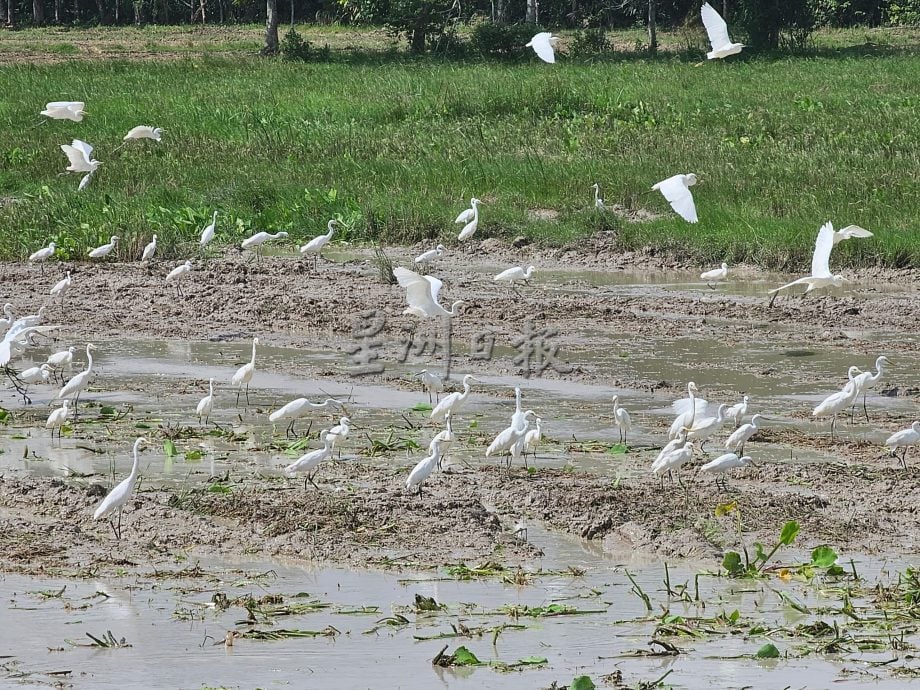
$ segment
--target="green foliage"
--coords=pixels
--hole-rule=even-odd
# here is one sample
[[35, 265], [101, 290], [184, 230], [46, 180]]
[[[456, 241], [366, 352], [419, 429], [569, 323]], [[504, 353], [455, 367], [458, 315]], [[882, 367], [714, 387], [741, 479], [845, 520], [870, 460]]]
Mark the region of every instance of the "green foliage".
[[909, 25], [915, 26], [920, 25], [920, 0], [892, 0], [888, 3], [887, 10], [887, 23], [902, 26]]
[[165, 440], [163, 445], [164, 453], [168, 458], [176, 457], [178, 453], [177, 449], [173, 441], [169, 439]]
[[755, 658], [760, 659], [770, 659], [779, 658], [780, 655], [779, 651], [775, 645], [771, 643], [766, 643], [755, 653]]
[[474, 653], [469, 650], [464, 646], [461, 646], [456, 649], [452, 656], [452, 663], [449, 665], [458, 666], [471, 666], [480, 665], [482, 662], [478, 659]]
[[583, 675], [575, 678], [570, 686], [570, 690], [595, 690], [596, 686], [590, 677], [585, 675]]
[[598, 27], [575, 32], [569, 51], [570, 55], [577, 58], [590, 58], [606, 54], [611, 51], [611, 46], [607, 38], [606, 28]]
[[387, 28], [396, 36], [405, 36], [408, 41], [411, 52], [421, 54], [444, 41], [455, 43], [449, 39], [444, 39], [444, 36], [454, 31], [452, 13], [455, 4], [446, 0], [390, 0], [385, 20]]
[[311, 59], [312, 49], [311, 44], [302, 37], [292, 25], [283, 36], [280, 42], [280, 49], [283, 60], [290, 61], [307, 61]]
[[750, 558], [747, 548], [743, 548], [743, 561], [740, 553], [733, 551], [726, 552], [723, 558], [722, 566], [730, 577], [758, 577], [781, 546], [791, 546], [800, 531], [800, 525], [795, 521], [789, 521], [784, 524], [777, 542], [769, 553], [765, 552], [763, 544], [754, 542], [754, 557]]
[[475, 52], [484, 57], [507, 60], [519, 60], [533, 54], [532, 50], [526, 46], [533, 36], [542, 29], [532, 24], [508, 24], [486, 21], [475, 26], [471, 36], [471, 44]]
[[745, 43], [755, 50], [775, 50], [782, 45], [793, 50], [799, 50], [807, 47], [809, 38], [816, 25], [812, 0], [738, 0], [733, 16], [738, 26], [746, 36]]

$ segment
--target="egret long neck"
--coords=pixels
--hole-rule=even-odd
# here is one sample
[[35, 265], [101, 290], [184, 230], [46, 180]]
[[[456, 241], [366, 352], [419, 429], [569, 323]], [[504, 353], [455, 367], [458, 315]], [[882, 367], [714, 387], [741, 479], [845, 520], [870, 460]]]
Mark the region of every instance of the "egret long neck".
[[86, 351], [88, 362], [86, 372], [87, 372], [91, 371], [93, 363], [93, 358], [91, 353], [91, 349], [88, 347]]
[[253, 342], [252, 347], [252, 353], [250, 365], [254, 367], [256, 356], [256, 344], [257, 343]]
[[139, 468], [139, 458], [138, 449], [135, 445], [133, 456], [133, 462], [131, 470], [129, 476], [129, 480], [133, 483], [136, 479], [138, 474]]
[[327, 229], [328, 231], [326, 235], [327, 239], [331, 240], [332, 237], [334, 232], [334, 224], [331, 220], [327, 225]]

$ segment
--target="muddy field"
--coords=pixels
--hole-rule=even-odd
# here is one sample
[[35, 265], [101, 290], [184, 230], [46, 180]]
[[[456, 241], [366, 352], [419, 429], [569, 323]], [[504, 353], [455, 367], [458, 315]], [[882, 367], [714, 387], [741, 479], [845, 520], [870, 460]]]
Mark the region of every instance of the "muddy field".
[[[466, 253], [454, 249], [429, 271], [445, 280], [441, 301], [466, 300], [451, 329], [452, 389], [466, 371], [483, 378], [459, 424], [460, 447], [420, 496], [404, 492], [405, 476], [439, 428], [411, 406], [428, 400], [406, 372], [444, 366], [444, 350], [398, 362], [408, 343], [442, 336], [441, 326], [402, 315], [404, 291], [382, 283], [371, 250], [339, 249], [317, 266], [288, 254], [257, 260], [232, 251], [198, 263], [180, 298], [162, 282], [172, 263], [50, 264], [45, 271], [21, 264], [3, 264], [1, 297], [25, 315], [46, 303], [48, 288], [70, 269], [74, 280], [64, 304], [50, 307], [50, 322], [61, 325], [56, 341], [37, 348], [42, 355], [73, 343], [79, 349], [92, 340], [104, 354], [84, 417], [61, 442], [50, 446], [43, 425], [55, 389], [38, 387], [29, 406], [8, 387], [0, 392], [0, 405], [13, 413], [0, 431], [5, 450], [0, 488], [0, 543], [7, 572], [91, 575], [182, 569], [177, 554], [281, 557], [357, 565], [433, 568], [460, 561], [526, 565], [539, 550], [515, 531], [520, 519], [597, 541], [612, 553], [700, 559], [717, 565], [725, 548], [739, 546], [737, 514], [743, 519], [744, 543], [774, 538], [786, 520], [802, 524], [801, 547], [829, 543], [841, 552], [916, 554], [917, 469], [902, 470], [880, 443], [917, 416], [916, 272], [850, 272], [851, 287], [841, 296], [779, 299], [770, 309], [766, 292], [786, 278], [739, 266], [728, 283], [712, 291], [696, 277], [701, 267], [675, 265], [647, 255], [614, 256], [601, 236], [573, 251], [517, 249], [488, 240]], [[758, 464], [731, 478], [727, 494], [693, 469], [682, 473], [685, 486], [651, 476], [647, 469], [666, 436], [670, 402], [683, 396], [692, 376], [711, 400], [733, 403], [744, 392], [772, 422], [746, 449]], [[344, 398], [355, 427], [340, 462], [323, 464], [313, 489], [279, 471], [293, 452], [282, 428], [271, 432], [267, 412], [298, 395], [319, 399], [326, 392]], [[807, 419], [814, 404], [843, 384], [850, 363], [867, 369], [881, 353], [897, 363], [868, 402], [871, 421], [840, 422], [837, 436]], [[524, 386], [524, 402], [544, 419], [547, 438], [531, 471], [483, 459], [485, 445], [508, 423], [516, 383]], [[151, 440], [139, 490], [124, 513], [124, 538], [116, 542], [108, 524], [91, 522], [91, 513], [112, 482], [102, 463], [113, 463], [119, 479], [130, 465], [130, 443], [141, 432]], [[356, 317], [372, 308], [388, 315], [380, 337], [384, 374], [349, 376]], [[557, 346], [558, 361], [540, 374], [520, 362], [514, 345], [528, 319]], [[247, 360], [253, 335], [265, 346], [250, 393], [252, 406], [236, 408], [227, 380], [235, 367]], [[218, 427], [200, 428], [192, 411], [215, 371], [223, 377]], [[609, 393], [618, 391], [638, 428], [626, 453], [617, 448], [609, 407]], [[535, 279], [517, 293], [490, 280], [493, 274], [521, 260], [539, 267]], [[162, 368], [143, 373], [135, 366], [140, 342], [165, 347]], [[182, 450], [203, 449], [204, 463], [169, 459], [170, 472], [159, 470], [166, 437]], [[53, 460], [66, 450], [89, 458], [78, 473]], [[490, 359], [476, 358], [475, 342], [483, 333], [495, 336]], [[422, 247], [387, 249], [395, 265], [405, 265]], [[319, 415], [300, 424], [314, 437], [332, 418]], [[397, 438], [421, 444], [420, 449], [374, 441]], [[731, 501], [737, 510], [721, 516], [715, 508]]]

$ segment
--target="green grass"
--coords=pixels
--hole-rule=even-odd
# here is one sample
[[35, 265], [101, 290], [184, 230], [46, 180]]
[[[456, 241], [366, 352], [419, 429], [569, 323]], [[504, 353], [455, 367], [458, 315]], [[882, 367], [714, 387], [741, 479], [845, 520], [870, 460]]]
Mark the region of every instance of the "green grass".
[[[754, 58], [699, 65], [673, 56], [651, 61], [633, 57], [591, 65], [563, 61], [555, 66], [404, 59], [384, 52], [378, 59], [296, 65], [253, 57], [184, 57], [169, 61], [81, 60], [5, 66], [0, 73], [0, 89], [17, 97], [0, 100], [0, 259], [22, 258], [52, 237], [76, 257], [114, 233], [123, 238], [122, 256], [134, 256], [156, 231], [163, 256], [182, 257], [215, 208], [222, 211], [217, 234], [226, 242], [258, 230], [287, 230], [296, 241], [324, 230], [327, 218], [337, 214], [349, 227], [348, 238], [404, 242], [455, 237], [452, 220], [474, 194], [484, 201], [479, 237], [527, 235], [548, 243], [564, 244], [600, 230], [613, 230], [622, 249], [651, 246], [705, 261], [749, 261], [767, 266], [806, 266], [817, 227], [830, 218], [839, 227], [853, 222], [877, 232], [874, 240], [842, 243], [835, 251], [834, 264], [920, 265], [916, 171], [920, 168], [920, 97], [915, 92], [920, 56], [905, 49], [886, 53], [843, 50], [814, 57]], [[701, 176], [695, 191], [701, 223], [691, 227], [672, 214], [650, 185], [672, 173], [689, 171]], [[77, 176], [57, 177], [67, 164], [58, 146], [77, 136], [90, 142], [104, 164], [86, 191], [77, 193]], [[664, 214], [654, 221], [635, 224], [593, 212], [590, 184], [600, 181], [607, 202]], [[38, 112], [47, 100], [86, 100], [89, 114], [83, 123], [41, 122]], [[138, 142], [112, 154], [125, 132], [138, 123], [167, 129], [163, 143]], [[48, 32], [49, 45], [60, 55], [61, 32]], [[140, 31], [154, 53], [160, 33]], [[557, 211], [553, 220], [534, 220], [536, 210]], [[130, 45], [123, 32], [111, 35], [117, 44]], [[70, 31], [65, 40], [79, 45], [79, 32]]]

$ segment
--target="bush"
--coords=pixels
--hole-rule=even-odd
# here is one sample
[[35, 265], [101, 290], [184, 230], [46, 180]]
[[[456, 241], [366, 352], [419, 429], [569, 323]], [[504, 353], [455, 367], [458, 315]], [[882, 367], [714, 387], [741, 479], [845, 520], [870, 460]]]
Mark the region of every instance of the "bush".
[[800, 47], [807, 44], [815, 25], [815, 17], [811, 0], [740, 0], [733, 15], [746, 35], [745, 43], [752, 48], [772, 50], [780, 47], [781, 39], [784, 45]]
[[892, 0], [888, 6], [886, 22], [895, 25], [920, 25], [920, 0]]
[[483, 56], [501, 59], [523, 59], [531, 50], [525, 46], [541, 29], [533, 24], [508, 24], [496, 23], [487, 21], [477, 25], [472, 32], [471, 43], [474, 51]]
[[309, 61], [312, 49], [311, 44], [307, 41], [292, 27], [284, 34], [280, 46], [282, 59], [286, 61]]
[[576, 32], [570, 47], [569, 51], [573, 57], [584, 58], [605, 54], [611, 50], [611, 45], [607, 39], [606, 30], [603, 28], [590, 28], [583, 31]]

